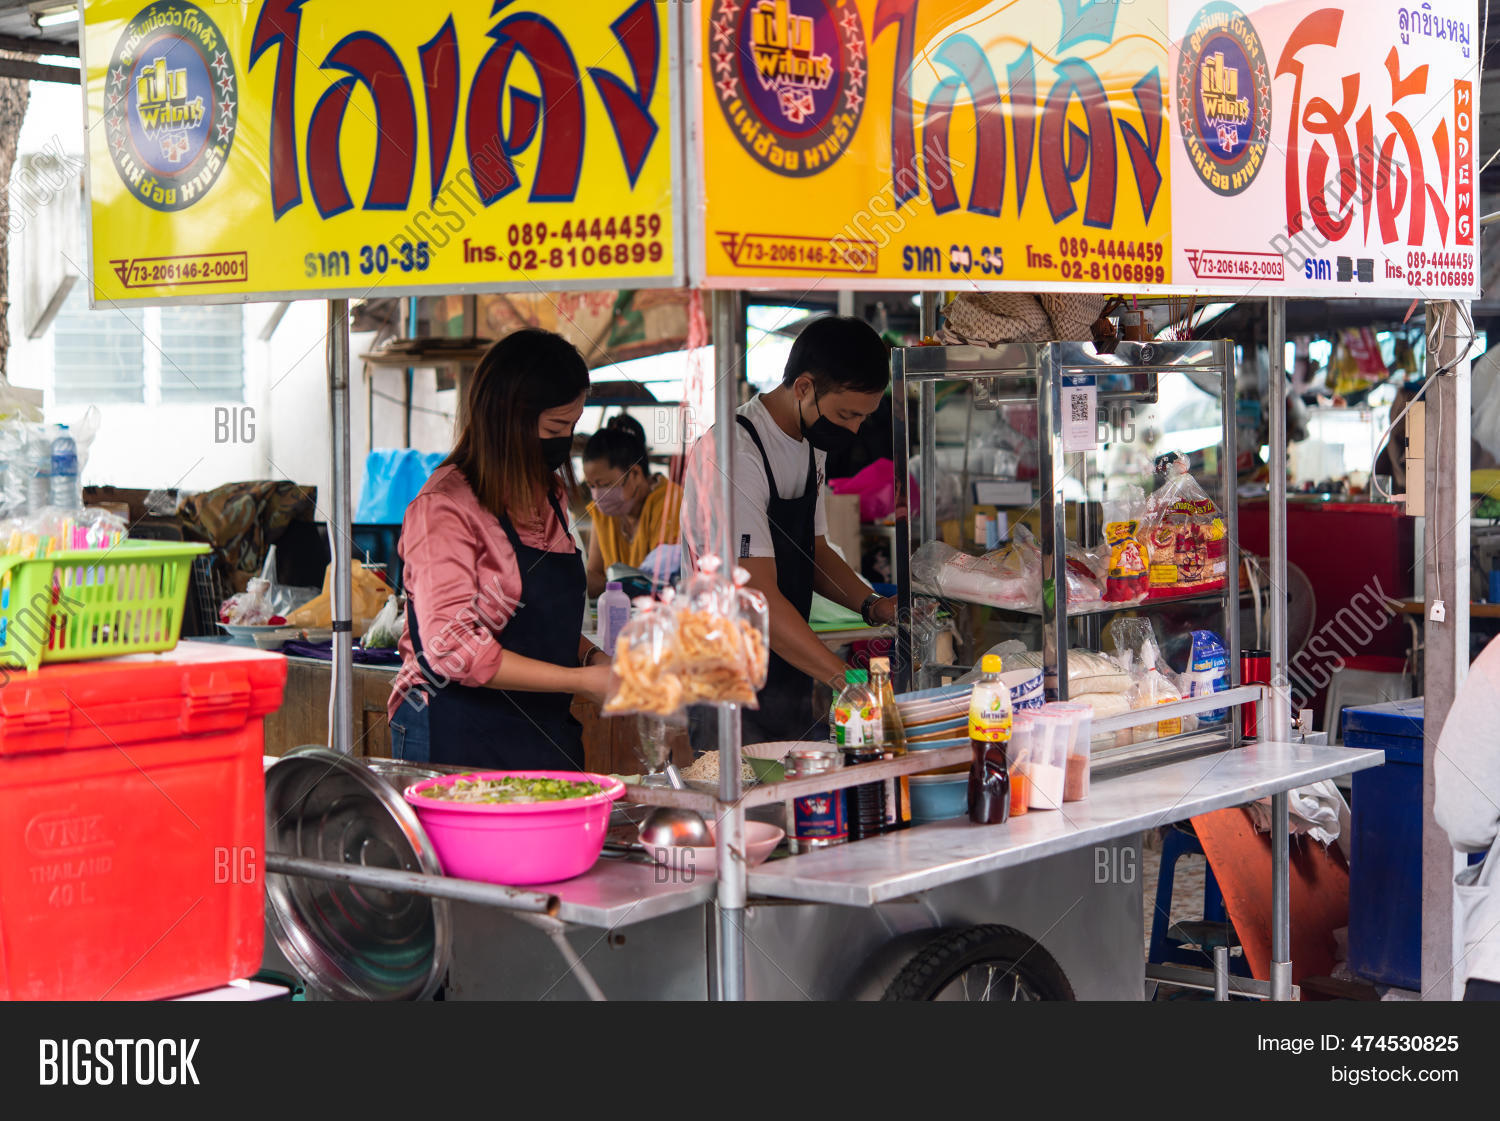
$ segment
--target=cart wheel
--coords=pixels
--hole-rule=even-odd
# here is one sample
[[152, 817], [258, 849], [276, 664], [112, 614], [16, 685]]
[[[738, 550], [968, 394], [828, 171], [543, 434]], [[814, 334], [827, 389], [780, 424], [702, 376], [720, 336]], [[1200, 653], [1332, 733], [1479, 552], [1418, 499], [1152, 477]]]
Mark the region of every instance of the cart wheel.
[[900, 971], [883, 994], [886, 1001], [1070, 1001], [1075, 999], [1071, 986], [1055, 960], [1034, 939], [1011, 928], [998, 925], [981, 925], [949, 932], [930, 941]]

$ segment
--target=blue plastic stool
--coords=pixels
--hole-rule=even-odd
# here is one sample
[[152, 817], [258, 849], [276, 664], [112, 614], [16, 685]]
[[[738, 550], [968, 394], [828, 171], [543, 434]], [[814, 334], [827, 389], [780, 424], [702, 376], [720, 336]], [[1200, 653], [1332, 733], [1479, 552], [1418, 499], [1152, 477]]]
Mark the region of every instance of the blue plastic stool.
[[[1211, 954], [1201, 949], [1184, 948], [1195, 944], [1172, 935], [1170, 919], [1175, 864], [1180, 857], [1194, 854], [1203, 855], [1203, 850], [1196, 836], [1174, 825], [1164, 839], [1159, 872], [1147, 964], [1178, 964], [1202, 967], [1207, 957], [1211, 966]], [[1206, 867], [1203, 911], [1201, 919], [1202, 923], [1228, 923], [1221, 891], [1211, 869]], [[1248, 967], [1242, 956], [1231, 959], [1231, 972], [1248, 976]]]

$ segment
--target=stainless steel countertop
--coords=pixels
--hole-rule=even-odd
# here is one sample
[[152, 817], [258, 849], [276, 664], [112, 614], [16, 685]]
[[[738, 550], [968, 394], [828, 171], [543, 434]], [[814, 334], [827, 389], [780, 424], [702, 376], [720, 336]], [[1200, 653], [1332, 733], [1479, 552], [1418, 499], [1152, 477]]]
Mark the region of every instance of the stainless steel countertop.
[[1244, 804], [1274, 793], [1383, 764], [1383, 751], [1266, 742], [1095, 782], [1086, 801], [1066, 804], [1060, 811], [1033, 811], [1002, 826], [978, 827], [963, 819], [925, 825], [903, 832], [771, 862], [749, 872], [749, 891], [755, 895], [866, 907], [1014, 865], [1130, 835], [1210, 811]]
[[[699, 874], [690, 882], [680, 882], [684, 873], [665, 870], [651, 864], [605, 854], [588, 872], [571, 880], [549, 885], [528, 885], [527, 890], [555, 895], [561, 900], [557, 918], [565, 922], [606, 929], [633, 924], [710, 902], [715, 895], [716, 881], [712, 874]], [[659, 878], [667, 878], [670, 882], [657, 882]]]

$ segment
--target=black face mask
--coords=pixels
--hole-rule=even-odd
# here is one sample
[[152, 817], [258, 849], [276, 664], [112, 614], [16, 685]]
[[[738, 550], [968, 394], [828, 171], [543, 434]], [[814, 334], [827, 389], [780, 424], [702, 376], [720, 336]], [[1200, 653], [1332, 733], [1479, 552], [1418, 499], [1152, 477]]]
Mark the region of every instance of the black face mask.
[[573, 441], [572, 435], [539, 439], [544, 460], [549, 470], [554, 471], [558, 470], [569, 460]]
[[813, 399], [814, 405], [819, 412], [818, 419], [809, 426], [802, 417], [799, 405], [799, 422], [803, 436], [811, 443], [814, 448], [829, 453], [838, 453], [847, 449], [856, 438], [857, 433], [835, 423], [822, 415], [815, 391]]

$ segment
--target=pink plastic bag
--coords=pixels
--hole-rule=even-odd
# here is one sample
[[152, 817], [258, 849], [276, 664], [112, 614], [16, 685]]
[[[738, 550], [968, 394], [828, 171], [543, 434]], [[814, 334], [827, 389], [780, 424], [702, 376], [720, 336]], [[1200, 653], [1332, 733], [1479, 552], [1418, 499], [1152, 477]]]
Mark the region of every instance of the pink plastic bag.
[[894, 462], [886, 457], [874, 461], [850, 478], [829, 480], [829, 485], [835, 495], [857, 494], [860, 500], [860, 520], [866, 523], [875, 522], [893, 512], [895, 507]]

